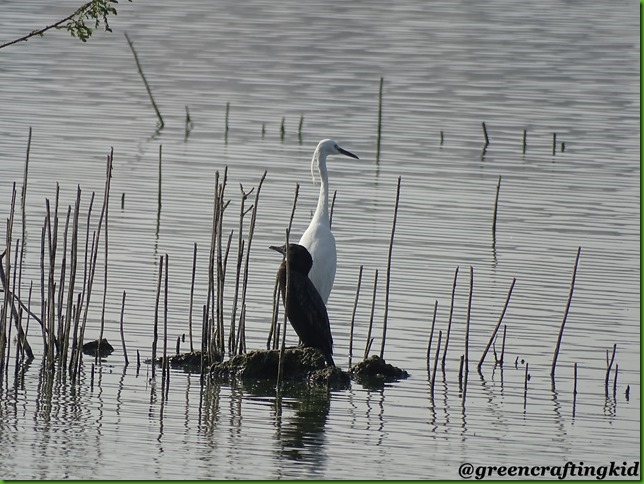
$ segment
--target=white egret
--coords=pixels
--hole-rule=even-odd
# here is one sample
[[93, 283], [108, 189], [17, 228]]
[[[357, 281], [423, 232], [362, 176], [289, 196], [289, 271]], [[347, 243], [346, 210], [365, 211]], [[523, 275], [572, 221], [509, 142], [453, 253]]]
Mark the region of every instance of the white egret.
[[331, 230], [329, 214], [329, 199], [328, 176], [326, 161], [328, 155], [342, 154], [355, 159], [360, 159], [356, 155], [342, 148], [334, 141], [330, 139], [323, 139], [316, 147], [311, 164], [311, 172], [315, 184], [315, 167], [318, 169], [321, 183], [319, 197], [315, 213], [307, 229], [299, 240], [299, 244], [305, 247], [313, 258], [313, 266], [308, 276], [326, 304], [333, 286], [336, 271], [337, 257], [335, 239]]

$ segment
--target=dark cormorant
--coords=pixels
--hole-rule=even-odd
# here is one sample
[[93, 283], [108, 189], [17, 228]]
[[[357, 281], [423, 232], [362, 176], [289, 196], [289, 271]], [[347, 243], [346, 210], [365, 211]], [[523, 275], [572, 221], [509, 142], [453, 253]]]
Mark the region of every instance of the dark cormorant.
[[[318, 291], [308, 277], [309, 272], [313, 264], [313, 260], [309, 252], [303, 245], [290, 243], [289, 248], [289, 281], [288, 304], [286, 311], [287, 316], [293, 328], [301, 340], [303, 345], [319, 349], [323, 354], [328, 365], [335, 366], [332, 356], [332, 348], [333, 344], [328, 315], [325, 305]], [[278, 277], [283, 299], [285, 298], [286, 274], [286, 258], [278, 269]], [[286, 256], [286, 246], [270, 246], [270, 248]]]

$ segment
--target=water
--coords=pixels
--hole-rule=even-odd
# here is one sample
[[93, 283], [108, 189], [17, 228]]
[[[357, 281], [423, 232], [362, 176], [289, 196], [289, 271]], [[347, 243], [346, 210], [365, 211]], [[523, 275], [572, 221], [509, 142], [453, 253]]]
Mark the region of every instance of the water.
[[[640, 384], [638, 39], [636, 6], [631, 2], [585, 4], [583, 10], [567, 0], [524, 5], [498, 0], [484, 3], [288, 2], [187, 2], [149, 6], [139, 2], [120, 4], [112, 34], [98, 33], [85, 45], [59, 31], [3, 50], [0, 66], [0, 198], [7, 218], [13, 181], [21, 188], [28, 129], [33, 128], [27, 199], [27, 252], [24, 278], [39, 292], [39, 237], [47, 198], [53, 201], [57, 180], [61, 190], [61, 218], [81, 185], [85, 215], [92, 190], [101, 201], [106, 154], [115, 147], [109, 225], [109, 269], [105, 335], [117, 349], [92, 375], [88, 360], [77, 388], [62, 384], [42, 390], [39, 357], [28, 368], [23, 389], [4, 389], [0, 403], [0, 474], [8, 478], [458, 478], [459, 465], [560, 465], [567, 461], [598, 465], [639, 461]], [[380, 350], [387, 257], [397, 176], [403, 176], [391, 271], [386, 360], [411, 372], [411, 378], [376, 390], [354, 384], [350, 390], [327, 393], [289, 387], [280, 401], [269, 384], [200, 385], [198, 376], [173, 371], [167, 402], [149, 380], [149, 368], [124, 367], [118, 332], [122, 292], [126, 290], [125, 331], [131, 361], [136, 350], [149, 358], [159, 255], [170, 255], [169, 341], [186, 332], [193, 244], [199, 244], [196, 307], [205, 299], [215, 171], [229, 167], [227, 231], [235, 230], [231, 254], [235, 254], [240, 182], [247, 191], [268, 171], [259, 202], [257, 226], [251, 253], [247, 324], [248, 348], [264, 347], [271, 308], [272, 282], [280, 258], [265, 248], [284, 239], [296, 182], [302, 185], [292, 233], [302, 234], [315, 207], [318, 188], [311, 183], [309, 160], [318, 139], [332, 137], [362, 159], [329, 159], [331, 190], [338, 190], [333, 221], [340, 263], [329, 305], [338, 364], [347, 365], [349, 327], [359, 266], [365, 271], [356, 320], [356, 354], [362, 354], [366, 338], [374, 269], [380, 270], [374, 348]], [[73, 12], [74, 2], [0, 3], [1, 40], [11, 39]], [[425, 357], [434, 301], [439, 301], [436, 331], [446, 332], [454, 270], [459, 272], [445, 377], [439, 373], [433, 399], [428, 385]], [[492, 369], [490, 354], [481, 378], [474, 368], [498, 319], [513, 277], [518, 278], [505, 318], [507, 340], [504, 370]], [[469, 377], [465, 404], [458, 386], [459, 359], [463, 352], [470, 265], [474, 270]], [[567, 298], [576, 250], [583, 249], [553, 390], [548, 373]], [[133, 40], [167, 127], [155, 132], [156, 119], [123, 36], [125, 30]], [[604, 387], [606, 351], [616, 343], [619, 370], [615, 396]], [[103, 273], [96, 279], [86, 338], [98, 337]], [[384, 77], [382, 152], [376, 162], [377, 95], [380, 76]], [[163, 206], [157, 223], [158, 146], [163, 144]], [[502, 176], [495, 244], [490, 230], [498, 175]], [[573, 417], [573, 363], [579, 364], [579, 388]], [[37, 356], [43, 352], [35, 324], [29, 332]], [[189, 107], [195, 129], [184, 135], [185, 106]], [[525, 398], [523, 361], [528, 362], [531, 377]], [[224, 137], [224, 112], [230, 102], [230, 131]], [[482, 121], [492, 142], [483, 152]], [[226, 312], [229, 316], [232, 284], [226, 288]], [[301, 144], [297, 132], [300, 116], [305, 116]], [[527, 129], [527, 153], [522, 153], [523, 129]], [[279, 132], [283, 117], [287, 133], [282, 143]], [[551, 154], [554, 131], [558, 142], [556, 155]]]

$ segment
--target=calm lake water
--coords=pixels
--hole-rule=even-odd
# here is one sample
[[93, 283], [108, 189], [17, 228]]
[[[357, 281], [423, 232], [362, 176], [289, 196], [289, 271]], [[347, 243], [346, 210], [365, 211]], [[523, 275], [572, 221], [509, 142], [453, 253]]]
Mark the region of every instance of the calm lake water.
[[[640, 459], [640, 267], [639, 60], [638, 9], [634, 2], [513, 1], [465, 2], [338, 2], [188, 1], [151, 3], [120, 3], [112, 34], [97, 32], [86, 45], [58, 31], [0, 51], [0, 195], [2, 220], [8, 219], [13, 181], [21, 188], [29, 127], [33, 127], [26, 206], [27, 239], [22, 292], [40, 293], [40, 234], [47, 198], [53, 201], [59, 181], [61, 221], [81, 185], [83, 215], [95, 190], [94, 228], [103, 191], [106, 155], [115, 148], [109, 219], [109, 261], [105, 335], [117, 348], [90, 379], [90, 358], [85, 361], [80, 383], [42, 391], [42, 338], [33, 321], [28, 335], [38, 357], [27, 370], [23, 388], [3, 387], [0, 397], [0, 477], [11, 479], [73, 478], [198, 479], [243, 478], [459, 479], [459, 466], [529, 466], [632, 464]], [[292, 387], [277, 400], [272, 382], [199, 385], [199, 376], [173, 370], [167, 401], [150, 379], [149, 366], [124, 365], [118, 332], [122, 292], [127, 291], [124, 326], [129, 355], [150, 358], [159, 255], [169, 254], [169, 342], [187, 332], [193, 245], [199, 244], [194, 320], [205, 300], [215, 172], [228, 166], [226, 233], [235, 230], [231, 254], [236, 254], [240, 182], [248, 191], [268, 172], [260, 197], [250, 262], [246, 325], [248, 349], [265, 348], [278, 256], [266, 248], [284, 240], [296, 183], [301, 185], [292, 234], [299, 239], [317, 203], [318, 187], [311, 182], [310, 159], [318, 140], [332, 137], [361, 159], [329, 158], [330, 187], [338, 192], [332, 221], [338, 249], [338, 271], [329, 306], [337, 364], [348, 367], [349, 327], [360, 265], [365, 269], [356, 318], [354, 360], [364, 352], [375, 269], [379, 272], [373, 348], [380, 350], [388, 248], [398, 176], [402, 177], [391, 273], [385, 360], [410, 372], [411, 378], [373, 390], [354, 383], [349, 390], [329, 392]], [[0, 1], [0, 43], [69, 15], [79, 2]], [[438, 300], [436, 331], [446, 332], [455, 268], [459, 269], [447, 363], [431, 396], [425, 360], [434, 304]], [[513, 278], [517, 280], [504, 320], [507, 330], [504, 369], [493, 368], [491, 354], [480, 375], [474, 369], [499, 317]], [[574, 293], [563, 339], [554, 389], [549, 374], [578, 246], [582, 248]], [[470, 266], [474, 274], [470, 330], [470, 372], [465, 402], [458, 384], [459, 360], [464, 351]], [[123, 32], [131, 36], [166, 124], [160, 131]], [[103, 289], [102, 269], [95, 282], [86, 340], [98, 337]], [[384, 77], [381, 154], [376, 160], [379, 78]], [[618, 371], [614, 394], [615, 364], [605, 389], [606, 353], [615, 343]], [[162, 208], [157, 220], [159, 145], [163, 145]], [[495, 241], [491, 230], [498, 176], [502, 176]], [[226, 286], [225, 310], [229, 321], [234, 285]], [[573, 412], [573, 364], [578, 363], [578, 392]], [[186, 105], [195, 126], [186, 137]], [[224, 134], [226, 103], [230, 103], [229, 132]], [[484, 151], [483, 121], [491, 141]], [[524, 395], [525, 361], [531, 377]], [[22, 230], [17, 216], [13, 242]], [[522, 149], [523, 130], [527, 130], [527, 150]]]

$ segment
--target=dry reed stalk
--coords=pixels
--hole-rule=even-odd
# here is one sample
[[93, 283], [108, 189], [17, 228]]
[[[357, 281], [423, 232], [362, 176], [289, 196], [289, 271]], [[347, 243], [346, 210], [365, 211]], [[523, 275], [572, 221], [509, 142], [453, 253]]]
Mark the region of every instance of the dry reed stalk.
[[440, 134], [440, 145], [441, 147], [444, 143], [444, 133], [441, 129]]
[[377, 135], [376, 158], [376, 162], [379, 162], [380, 158], [381, 144], [382, 118], [382, 106], [383, 84], [384, 79], [382, 76], [379, 83], [378, 106], [378, 118]]
[[[8, 283], [2, 262], [2, 258], [6, 256], [6, 251], [0, 254], [0, 282], [6, 295], [10, 294], [10, 308], [12, 315], [15, 320], [18, 333], [18, 344], [21, 354], [26, 353], [29, 360], [33, 359], [34, 355], [30, 345], [27, 340], [26, 330], [23, 332], [21, 321], [22, 306], [20, 311], [20, 313], [16, 307], [14, 301], [17, 300], [22, 305], [22, 302], [16, 298], [15, 287], [13, 291], [9, 291]], [[32, 314], [30, 309], [26, 308], [29, 317]], [[14, 268], [14, 284], [15, 282], [15, 270]], [[24, 248], [24, 244], [20, 245]]]
[[218, 206], [220, 198], [219, 193], [220, 184], [219, 183], [219, 171], [215, 171], [215, 188], [213, 200], [213, 214], [210, 250], [209, 254], [208, 277], [207, 302], [206, 327], [206, 331], [202, 336], [206, 341], [205, 355], [206, 359], [206, 364], [209, 364], [209, 360], [211, 352], [212, 336], [212, 318], [215, 314], [215, 280], [216, 270], [215, 266], [216, 254], [216, 236], [218, 224], [219, 207]]
[[80, 365], [84, 336], [91, 297], [92, 288], [96, 270], [97, 259], [99, 248], [100, 236], [107, 209], [107, 204], [109, 200], [109, 190], [111, 174], [113, 149], [107, 157], [106, 168], [106, 176], [103, 201], [101, 213], [99, 218], [97, 230], [95, 232], [95, 238], [92, 243], [92, 248], [90, 265], [89, 270], [89, 277], [87, 283], [87, 296], [83, 313], [83, 320], [80, 329], [77, 352], [78, 356], [75, 364]]
[[219, 193], [219, 200], [218, 204], [219, 212], [217, 217], [216, 266], [217, 273], [216, 281], [217, 283], [216, 288], [217, 292], [216, 299], [216, 332], [217, 336], [216, 343], [217, 350], [221, 355], [225, 354], [226, 347], [224, 333], [223, 309], [225, 274], [222, 251], [222, 245], [223, 223], [224, 212], [228, 205], [224, 201], [224, 195], [227, 182], [227, 175], [228, 167], [226, 166], [224, 171], [223, 180], [220, 186]]
[[525, 364], [525, 365], [524, 388], [524, 411], [526, 410], [527, 402], [528, 380], [529, 382], [530, 377], [529, 372], [529, 366], [527, 360]]
[[618, 372], [619, 366], [620, 365], [616, 364], [615, 369], [615, 374], [613, 382], [613, 399], [615, 403], [616, 401], [617, 381], [618, 377]]
[[555, 131], [553, 134], [552, 151], [552, 156], [555, 156], [556, 152], [556, 141], [557, 135]]
[[431, 354], [431, 349], [434, 333], [436, 318], [437, 316], [438, 300], [435, 300], [433, 315], [430, 332], [430, 337], [428, 342], [427, 351], [427, 368], [429, 373]]
[[436, 351], [434, 361], [433, 369], [431, 377], [431, 382], [430, 386], [431, 392], [432, 398], [434, 394], [435, 381], [438, 367], [438, 363], [440, 352], [442, 335], [442, 331], [440, 329], [439, 332]]
[[207, 339], [206, 335], [208, 326], [208, 307], [205, 303], [202, 308], [202, 337], [201, 341], [200, 364], [200, 373], [203, 377], [205, 371], [205, 367], [207, 363], [206, 359]]
[[186, 114], [184, 132], [184, 141], [186, 141], [194, 125], [191, 119], [189, 111], [189, 108], [186, 104], [185, 108]]
[[486, 125], [485, 122], [482, 122], [482, 127], [485, 140], [485, 146], [487, 147], [490, 143], [489, 137], [487, 131]]
[[[12, 274], [11, 257], [12, 236], [13, 222], [15, 209], [16, 189], [16, 184], [14, 181], [12, 189], [12, 194], [9, 219], [7, 220], [6, 231], [6, 248], [2, 255], [6, 257], [6, 267], [4, 270], [6, 277], [6, 286], [4, 290], [2, 309], [0, 316], [0, 385], [2, 382], [2, 376], [5, 372], [5, 367], [8, 367], [8, 354], [5, 358], [5, 352], [10, 343], [7, 339], [7, 331], [10, 303], [12, 303], [12, 296], [9, 287], [9, 282]], [[0, 257], [0, 264], [2, 263]]]
[[[267, 174], [267, 171], [265, 170], [259, 182], [252, 211], [251, 220], [248, 231], [248, 242], [247, 244], [244, 262], [244, 271], [242, 287], [241, 305], [243, 309], [246, 305], [246, 297], [248, 282], [249, 264], [251, 251], [251, 247], [257, 218], [257, 213], [261, 189]], [[241, 339], [245, 342], [245, 334], [242, 334]]]
[[523, 131], [522, 150], [523, 155], [524, 154], [526, 153], [527, 145], [527, 131], [525, 128]]
[[612, 355], [609, 362], [608, 353], [608, 349], [606, 352], [606, 359], [607, 367], [605, 377], [605, 393], [607, 398], [608, 396], [608, 392], [610, 372], [615, 359], [616, 351], [616, 342], [613, 346]]
[[282, 117], [280, 128], [280, 136], [281, 142], [283, 142], [285, 137], [285, 119], [286, 118]]
[[31, 145], [32, 137], [32, 128], [30, 125], [27, 145], [25, 162], [23, 178], [23, 183], [21, 193], [21, 203], [22, 225], [22, 239], [24, 245], [26, 238], [26, 196], [27, 192], [28, 172]]
[[[497, 334], [506, 312], [512, 293], [514, 287], [516, 282], [516, 278], [514, 278], [509, 289], [507, 297], [502, 311], [499, 319], [484, 351], [478, 364], [478, 370], [480, 371], [485, 359], [488, 352]], [[504, 342], [505, 340], [505, 328], [504, 330]]]
[[240, 316], [240, 328], [238, 332], [238, 342], [239, 340], [238, 347], [240, 353], [246, 353], [247, 350], [246, 345], [245, 333], [246, 311], [246, 305], [243, 305]]
[[[65, 278], [67, 267], [67, 253], [68, 231], [71, 214], [71, 204], [68, 208], [63, 238], [63, 246], [59, 284], [58, 295], [58, 301], [57, 305], [58, 309], [57, 321], [58, 329], [57, 334], [60, 347], [58, 357], [59, 355], [59, 364], [61, 367], [65, 367], [65, 362], [61, 357], [65, 349], [66, 341], [64, 341], [65, 333], [65, 328], [63, 318], [63, 313], [65, 289]], [[65, 372], [60, 372], [59, 377], [60, 378]]]
[[568, 298], [557, 341], [554, 353], [553, 358], [551, 369], [551, 378], [554, 379], [556, 369], [556, 365], [559, 353], [564, 330], [573, 295], [576, 276], [581, 251], [581, 247], [578, 247], [577, 253], [574, 266], [570, 285], [570, 289]]
[[104, 199], [104, 208], [105, 212], [104, 223], [105, 221], [104, 229], [105, 233], [104, 242], [104, 270], [103, 295], [99, 339], [96, 355], [96, 361], [99, 362], [99, 356], [103, 339], [105, 320], [105, 312], [106, 298], [108, 286], [108, 249], [109, 245], [108, 236], [108, 225], [109, 203], [109, 199], [113, 165], [113, 147], [107, 159], [106, 179]]
[[573, 419], [575, 417], [576, 409], [577, 392], [578, 374], [578, 366], [576, 362], [574, 364], [573, 386], [573, 402], [572, 415]]
[[229, 351], [232, 355], [237, 354], [236, 321], [239, 293], [239, 286], [241, 274], [241, 269], [243, 258], [244, 249], [243, 230], [243, 220], [246, 213], [245, 208], [245, 201], [254, 189], [251, 189], [249, 193], [244, 192], [243, 186], [240, 182], [241, 199], [238, 232], [238, 245], [235, 284], [229, 336]]
[[272, 313], [271, 326], [269, 331], [269, 335], [267, 341], [267, 350], [273, 349], [277, 349], [278, 343], [278, 334], [279, 303], [279, 298], [280, 294], [279, 285], [279, 279], [276, 274], [273, 292], [273, 309]]
[[169, 258], [167, 252], [164, 257], [164, 301], [163, 324], [164, 335], [163, 344], [163, 355], [162, 378], [162, 388], [167, 382], [167, 365], [168, 329], [168, 274]]
[[228, 134], [229, 130], [229, 121], [230, 103], [228, 102], [226, 103], [225, 120], [225, 132], [224, 130], [225, 138], [225, 143], [227, 143]]
[[153, 107], [159, 120], [159, 129], [164, 128], [164, 122], [160, 112], [154, 99], [149, 85], [144, 75], [139, 61], [138, 56], [132, 42], [126, 32], [125, 37], [132, 52], [136, 63], [137, 69], [144, 83], [147, 92]]
[[468, 304], [466, 318], [465, 343], [464, 366], [463, 400], [465, 400], [467, 385], [469, 369], [469, 338], [470, 328], [471, 312], [473, 292], [473, 287], [474, 271], [472, 266], [470, 266], [470, 284], [468, 300]]
[[192, 319], [194, 292], [195, 278], [196, 272], [197, 250], [197, 243], [194, 243], [193, 260], [192, 270], [191, 285], [190, 293], [189, 312], [189, 334], [190, 352], [194, 352], [193, 341], [192, 323]]
[[351, 369], [351, 365], [353, 353], [353, 348], [354, 330], [355, 318], [358, 304], [361, 285], [363, 270], [364, 265], [361, 265], [359, 269], [358, 279], [352, 314], [350, 328], [349, 353], [348, 365]]
[[77, 359], [79, 355], [78, 350], [78, 339], [80, 328], [79, 329], [80, 324], [81, 310], [84, 305], [84, 301], [87, 283], [88, 261], [88, 252], [91, 215], [95, 196], [95, 192], [92, 192], [88, 209], [86, 228], [86, 233], [84, 259], [83, 284], [82, 290], [78, 299], [77, 309], [74, 320], [73, 341], [69, 367], [70, 374], [75, 381]]
[[500, 358], [498, 361], [499, 364], [502, 368], [504, 362], [504, 358], [506, 339], [506, 335], [507, 325], [504, 325], [504, 328], [502, 341], [501, 354]]
[[387, 326], [389, 303], [390, 282], [391, 270], [391, 262], [394, 238], [399, 204], [401, 177], [399, 175], [397, 182], [397, 188], [393, 219], [389, 247], [387, 265], [385, 300], [384, 306], [383, 329], [380, 353], [380, 358], [384, 360], [384, 352], [386, 340]]
[[124, 309], [126, 297], [126, 291], [123, 291], [122, 304], [120, 316], [120, 332], [123, 351], [125, 363], [126, 368], [129, 364], [129, 361], [126, 348], [124, 333]]
[[158, 276], [156, 298], [155, 302], [154, 323], [154, 327], [152, 347], [152, 380], [156, 379], [155, 378], [155, 374], [156, 356], [158, 340], [159, 307], [161, 291], [161, 285], [163, 273], [164, 265], [164, 256], [160, 256], [159, 261], [159, 272]]
[[45, 267], [44, 263], [45, 255], [45, 244], [46, 222], [44, 222], [41, 231], [40, 260], [40, 293], [41, 297], [40, 306], [40, 321], [45, 355], [48, 355], [48, 344], [46, 323], [47, 319], [46, 320], [45, 287]]
[[449, 316], [445, 343], [445, 347], [443, 353], [441, 366], [444, 368], [445, 367], [446, 357], [448, 349], [449, 339], [451, 331], [452, 319], [454, 307], [455, 296], [455, 292], [457, 283], [457, 279], [459, 268], [457, 265], [454, 276]]
[[368, 357], [370, 348], [372, 341], [371, 337], [374, 317], [375, 309], [376, 296], [377, 292], [378, 270], [376, 269], [375, 271], [373, 288], [371, 309], [370, 318], [367, 337], [365, 350], [363, 358], [365, 361]]
[[[158, 214], [159, 218], [162, 205], [162, 146], [160, 143], [159, 148], [159, 152], [158, 175], [158, 204], [157, 206], [158, 210]], [[160, 223], [158, 219], [157, 224]]]
[[496, 189], [496, 193], [495, 200], [493, 217], [492, 228], [493, 239], [495, 242], [496, 231], [496, 227], [498, 208], [499, 195], [502, 177], [503, 176], [499, 175], [498, 181]]
[[290, 278], [290, 256], [289, 237], [290, 233], [288, 229], [285, 232], [285, 267], [286, 271], [285, 276], [284, 313], [284, 328], [281, 335], [281, 342], [279, 356], [277, 381], [276, 386], [278, 392], [281, 388], [282, 379], [283, 375], [284, 357], [285, 348], [286, 330], [288, 315], [289, 288]]
[[298, 140], [299, 144], [302, 144], [302, 131], [303, 127], [304, 117], [302, 114], [300, 117], [298, 129]]

